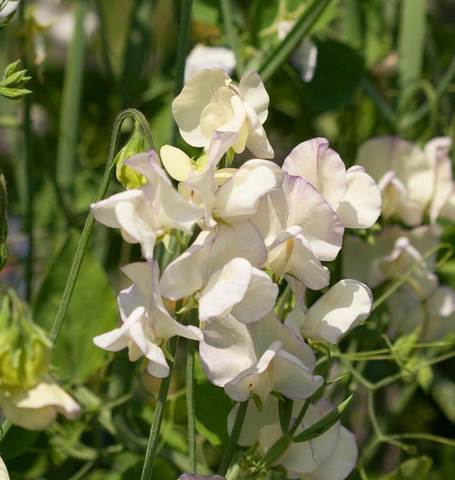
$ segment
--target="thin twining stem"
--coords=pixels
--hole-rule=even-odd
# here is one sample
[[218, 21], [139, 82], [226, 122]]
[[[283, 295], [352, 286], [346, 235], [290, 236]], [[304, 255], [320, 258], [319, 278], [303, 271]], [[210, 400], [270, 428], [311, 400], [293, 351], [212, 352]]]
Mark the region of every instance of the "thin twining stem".
[[[159, 442], [160, 432], [165, 408], [166, 404], [171, 377], [174, 365], [174, 360], [168, 360], [170, 369], [168, 377], [164, 378], [161, 382], [157, 403], [155, 409], [154, 416], [147, 445], [145, 458], [142, 471], [141, 480], [150, 480]], [[170, 345], [169, 349], [173, 359], [176, 353], [178, 336], [170, 340]]]
[[235, 420], [224, 457], [219, 471], [220, 475], [225, 475], [230, 465], [236, 449], [238, 441], [245, 418], [248, 405], [248, 400], [238, 404], [238, 408], [237, 413]]

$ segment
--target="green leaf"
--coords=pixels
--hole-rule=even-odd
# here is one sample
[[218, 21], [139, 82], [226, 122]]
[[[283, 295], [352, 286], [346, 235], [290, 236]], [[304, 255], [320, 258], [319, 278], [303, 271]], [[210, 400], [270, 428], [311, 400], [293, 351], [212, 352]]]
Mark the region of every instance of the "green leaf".
[[406, 88], [416, 81], [420, 79], [423, 60], [425, 36], [426, 18], [426, 0], [403, 0], [401, 3], [401, 13], [399, 39], [398, 54], [398, 66], [400, 75], [400, 79], [402, 88]]
[[333, 410], [326, 415], [320, 420], [312, 425], [308, 428], [293, 438], [293, 442], [299, 443], [303, 442], [308, 441], [323, 434], [335, 424], [341, 417], [352, 402], [353, 394], [351, 394], [348, 398], [341, 403]]
[[311, 82], [306, 85], [305, 94], [306, 101], [314, 108], [319, 111], [334, 110], [345, 104], [350, 102], [360, 87], [360, 83], [364, 73], [364, 65], [362, 57], [352, 48], [346, 44], [335, 40], [328, 39], [315, 42], [318, 53], [317, 64], [314, 76]]
[[[115, 327], [117, 323], [117, 316], [115, 296], [104, 271], [88, 252], [84, 259], [67, 314], [66, 322], [54, 347], [52, 359], [57, 373], [60, 378], [72, 383], [84, 382], [99, 368], [107, 361], [107, 353], [93, 345], [93, 337]], [[78, 243], [78, 233], [70, 231], [68, 238], [59, 251], [50, 266], [47, 276], [42, 284], [35, 303], [34, 314], [35, 321], [46, 329], [50, 330], [55, 313], [57, 311], [66, 280]]]
[[445, 415], [451, 422], [455, 424], [455, 384], [450, 380], [442, 376], [438, 375], [434, 381], [433, 386], [431, 390], [431, 394], [434, 400]]
[[6, 461], [17, 457], [29, 451], [34, 444], [41, 432], [34, 431], [30, 431], [14, 426], [13, 425], [1, 443], [1, 456]]

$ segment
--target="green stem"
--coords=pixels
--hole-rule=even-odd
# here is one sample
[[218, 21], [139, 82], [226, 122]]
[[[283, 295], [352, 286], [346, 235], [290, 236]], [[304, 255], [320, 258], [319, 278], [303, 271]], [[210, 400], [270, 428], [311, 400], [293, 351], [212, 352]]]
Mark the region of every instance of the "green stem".
[[220, 475], [225, 475], [228, 470], [237, 447], [238, 440], [239, 438], [246, 414], [248, 405], [248, 400], [238, 404], [238, 408], [232, 431], [229, 440], [222, 463], [219, 472]]
[[74, 179], [80, 109], [85, 56], [85, 41], [84, 22], [87, 5], [86, 0], [77, 0], [75, 7], [74, 31], [67, 59], [61, 108], [61, 119], [60, 124], [57, 157], [56, 173], [58, 184], [63, 190], [64, 194], [70, 196]]
[[[191, 22], [192, 0], [183, 0], [183, 4], [181, 8], [181, 11], [179, 27], [177, 51], [176, 70], [174, 96], [175, 97], [179, 94], [183, 87], [184, 83], [184, 79], [185, 63], [188, 50]], [[172, 128], [171, 137], [171, 144], [175, 144], [177, 133], [177, 126], [174, 121]]]
[[[32, 128], [31, 113], [32, 102], [30, 96], [26, 95], [23, 100], [24, 110], [23, 115], [24, 155], [23, 174], [26, 182], [25, 195], [25, 228], [28, 238], [28, 246], [25, 271], [26, 287], [26, 299], [30, 302], [33, 291], [33, 277], [34, 255], [34, 214], [33, 205], [34, 201], [33, 162]], [[26, 40], [24, 35], [23, 38], [22, 46], [23, 52], [23, 68], [28, 69], [29, 66], [26, 51]], [[25, 1], [20, 3], [19, 11], [21, 24], [25, 24]]]
[[197, 473], [196, 442], [195, 419], [195, 396], [194, 391], [195, 379], [194, 375], [195, 369], [195, 361], [196, 341], [188, 339], [187, 342], [187, 352], [186, 375], [186, 400], [188, 429], [188, 444], [189, 466], [189, 473]]
[[221, 7], [224, 26], [225, 28], [229, 44], [231, 48], [235, 55], [236, 61], [236, 72], [238, 77], [240, 78], [243, 72], [243, 64], [241, 56], [240, 51], [237, 33], [232, 12], [234, 11], [234, 8], [232, 7], [231, 0], [220, 0]]
[[[172, 372], [174, 365], [174, 361], [169, 361], [170, 371], [168, 377], [164, 378], [161, 382], [158, 399], [147, 445], [146, 453], [141, 476], [141, 480], [150, 480], [152, 474], [153, 466], [158, 446], [161, 426], [165, 408], [169, 388]], [[178, 337], [174, 337], [170, 343], [170, 352], [173, 358], [176, 352]]]
[[[94, 223], [94, 218], [91, 210], [87, 216], [78, 246], [65, 287], [60, 304], [49, 335], [50, 342], [55, 343], [64, 321], [81, 266], [84, 257], [87, 249]], [[115, 155], [118, 149], [122, 124], [128, 117], [133, 116], [141, 125], [143, 129], [150, 146], [153, 146], [153, 141], [148, 123], [142, 113], [133, 109], [128, 109], [119, 114], [114, 124], [108, 155], [105, 171], [103, 175], [95, 201], [96, 202], [104, 198], [107, 191], [114, 164]]]
[[283, 41], [274, 48], [259, 69], [259, 72], [265, 82], [270, 79], [273, 75], [287, 59], [302, 40], [310, 34], [314, 26], [321, 16], [331, 4], [334, 0], [314, 0], [307, 8]]

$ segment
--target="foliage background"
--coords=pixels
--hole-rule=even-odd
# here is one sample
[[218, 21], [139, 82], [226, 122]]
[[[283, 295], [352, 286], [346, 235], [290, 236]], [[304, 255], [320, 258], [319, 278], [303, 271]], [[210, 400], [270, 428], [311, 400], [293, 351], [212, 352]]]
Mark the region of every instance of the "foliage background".
[[[52, 323], [88, 208], [95, 195], [105, 163], [113, 121], [122, 108], [138, 107], [150, 122], [156, 148], [173, 138], [170, 108], [174, 90], [178, 20], [182, 8], [180, 0], [79, 0], [60, 2], [42, 0], [26, 2], [25, 8], [0, 35], [0, 72], [14, 59], [22, 57], [32, 79], [26, 86], [34, 93], [19, 101], [0, 99], [0, 164], [8, 182], [11, 257], [0, 279], [10, 283], [31, 301], [36, 322], [48, 329]], [[312, 30], [311, 38], [319, 50], [314, 80], [305, 83], [291, 62], [284, 62], [265, 83], [271, 98], [267, 129], [279, 163], [295, 144], [314, 136], [326, 136], [348, 166], [353, 163], [358, 145], [374, 135], [396, 134], [420, 144], [437, 135], [455, 136], [455, 2], [448, 0], [341, 0], [331, 2]], [[138, 250], [122, 242], [117, 232], [96, 226], [63, 329], [53, 354], [54, 374], [70, 388], [85, 410], [78, 422], [61, 421], [45, 433], [32, 433], [13, 427], [1, 442], [0, 450], [14, 479], [94, 479], [115, 480], [139, 477], [158, 383], [144, 375], [139, 364], [130, 364], [123, 354], [114, 358], [93, 346], [92, 337], [113, 327], [117, 320], [115, 293], [125, 282], [117, 267], [139, 257]], [[239, 1], [193, 0], [190, 45], [200, 42], [210, 45], [235, 45], [243, 64], [257, 68], [279, 42], [276, 31], [279, 20], [298, 20], [310, 2], [303, 0], [269, 0]], [[379, 425], [394, 432], [424, 432], [448, 438], [453, 437], [455, 416], [455, 387], [450, 378], [455, 366], [452, 358], [427, 371], [427, 378], [397, 382], [375, 393], [375, 404]], [[351, 478], [445, 480], [455, 477], [454, 447], [423, 440], [412, 440], [407, 451], [384, 442], [376, 447], [363, 472], [355, 471]], [[208, 385], [199, 369], [196, 404], [202, 467], [208, 469], [219, 461], [219, 448], [226, 435], [224, 418], [232, 405], [219, 389]], [[184, 373], [177, 369], [163, 431], [160, 456], [152, 477], [160, 480], [175, 479], [186, 466], [185, 408], [182, 388]], [[366, 390], [354, 382], [350, 386], [357, 389], [355, 404], [343, 420], [355, 431], [362, 451], [374, 438]], [[352, 344], [362, 349], [383, 348], [380, 314], [352, 335]], [[369, 364], [366, 374], [373, 382], [397, 371], [397, 365], [386, 361]], [[455, 288], [455, 261], [450, 260], [438, 272], [444, 282]], [[234, 35], [227, 35], [221, 6], [231, 12]], [[59, 9], [44, 28], [38, 12]], [[454, 243], [455, 226], [444, 226], [444, 240]], [[57, 35], [53, 26], [63, 18], [67, 20]], [[125, 138], [133, 125], [125, 125]]]

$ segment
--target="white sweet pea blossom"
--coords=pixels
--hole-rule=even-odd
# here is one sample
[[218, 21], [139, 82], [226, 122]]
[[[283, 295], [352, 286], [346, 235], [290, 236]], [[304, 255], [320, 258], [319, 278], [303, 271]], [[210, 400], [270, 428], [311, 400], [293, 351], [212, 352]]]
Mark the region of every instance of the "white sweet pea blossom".
[[[311, 440], [300, 443], [292, 443], [285, 453], [276, 463], [284, 467], [287, 472], [287, 478], [291, 479], [332, 480], [344, 480], [352, 471], [356, 463], [358, 452], [354, 435], [337, 422], [323, 434]], [[279, 423], [265, 425], [261, 428], [258, 435], [259, 445], [259, 451], [264, 454], [283, 434]], [[301, 424], [297, 430], [297, 434], [304, 431], [319, 420], [330, 411], [331, 407], [327, 402], [321, 401], [314, 405], [310, 405]], [[296, 415], [301, 407], [301, 403], [297, 402], [292, 412]]]
[[381, 212], [381, 198], [379, 189], [375, 182], [365, 171], [362, 167], [356, 166], [350, 168], [346, 171], [344, 163], [338, 154], [330, 148], [328, 140], [324, 138], [316, 138], [303, 142], [295, 147], [284, 161], [283, 170], [290, 175], [301, 177], [319, 191], [335, 212], [345, 227], [350, 228], [369, 228], [375, 223]]
[[[369, 244], [356, 237], [347, 236], [344, 241], [344, 250], [343, 275], [360, 280], [373, 288], [377, 287], [387, 280], [400, 278], [409, 269], [413, 266], [414, 270], [408, 281], [419, 292], [427, 292], [432, 290], [437, 283], [437, 279], [433, 272], [436, 259], [436, 253], [429, 255], [440, 242], [439, 228], [423, 226], [408, 231], [396, 226], [387, 226], [374, 238], [374, 244]], [[367, 257], [369, 262], [364, 262]]]
[[412, 332], [420, 325], [422, 329], [421, 338], [425, 341], [437, 341], [441, 340], [448, 334], [452, 333], [455, 325], [455, 290], [446, 286], [439, 286], [426, 298], [422, 300], [411, 287], [404, 285], [393, 294], [388, 300], [388, 306], [393, 314], [390, 318], [390, 325], [391, 335], [408, 334]]
[[246, 148], [259, 158], [273, 158], [274, 152], [267, 138], [263, 125], [267, 118], [268, 111], [269, 97], [258, 74], [254, 72], [248, 72], [243, 75], [238, 86], [231, 79], [222, 69], [210, 69], [198, 72], [186, 83], [182, 91], [174, 100], [172, 104], [172, 113], [184, 140], [191, 145], [198, 147], [207, 147], [215, 133], [230, 132], [234, 134], [231, 145], [235, 152], [242, 153]]
[[236, 401], [244, 401], [254, 394], [264, 403], [272, 391], [276, 391], [292, 399], [304, 399], [312, 395], [323, 384], [323, 378], [313, 374], [316, 359], [311, 349], [289, 329], [285, 326], [272, 313], [257, 322], [248, 324], [241, 323], [230, 315], [224, 318], [213, 317], [204, 322], [203, 329], [204, 338], [200, 343], [200, 353], [202, 364], [209, 380], [216, 385], [224, 388], [227, 394]]
[[128, 347], [129, 360], [134, 361], [143, 356], [147, 359], [147, 371], [152, 375], [159, 378], [168, 377], [169, 369], [164, 352], [161, 347], [165, 341], [176, 335], [195, 340], [200, 340], [202, 335], [199, 329], [193, 326], [185, 326], [176, 321], [169, 313], [162, 302], [159, 286], [159, 268], [155, 262], [138, 262], [126, 266], [121, 269], [133, 282], [130, 287], [120, 292], [118, 299], [120, 313], [123, 324], [118, 328], [94, 338], [95, 345], [106, 350], [116, 352]]
[[0, 458], [0, 480], [10, 480], [10, 479], [6, 466], [1, 457]]
[[153, 259], [153, 253], [157, 238], [170, 229], [178, 229], [189, 233], [195, 222], [202, 217], [202, 210], [187, 201], [173, 188], [172, 184], [159, 164], [159, 160], [155, 152], [153, 151], [133, 156], [125, 162], [141, 174], [147, 179], [147, 184], [140, 188], [128, 190], [114, 195], [90, 206], [97, 221], [111, 228], [119, 228], [123, 238], [130, 243], [140, 243], [143, 255], [148, 260]]
[[451, 140], [446, 137], [439, 137], [432, 140], [425, 145], [423, 149], [411, 143], [396, 137], [380, 137], [367, 140], [359, 149], [356, 163], [365, 167], [378, 183], [381, 189], [383, 200], [382, 216], [387, 219], [393, 217], [398, 218], [411, 227], [421, 224], [425, 213], [429, 214], [431, 222], [435, 222], [438, 216], [445, 216], [449, 218], [455, 218], [453, 209], [454, 199], [454, 184], [452, 176], [451, 163], [448, 153], [451, 146]]
[[319, 298], [308, 310], [302, 305], [296, 307], [287, 317], [285, 323], [295, 330], [300, 332], [303, 337], [319, 341], [335, 344], [339, 342], [340, 338], [352, 329], [364, 322], [370, 313], [372, 305], [372, 294], [370, 289], [362, 283], [354, 280], [346, 279], [338, 282]]
[[266, 250], [260, 234], [251, 222], [245, 221], [229, 225], [221, 225], [210, 231], [202, 231], [192, 245], [180, 256], [168, 265], [161, 277], [161, 290], [164, 297], [175, 300], [195, 295], [199, 303], [199, 316], [202, 321], [214, 316], [225, 316], [232, 313], [239, 321], [247, 323], [256, 321], [273, 309], [278, 292], [278, 288], [265, 273], [257, 268], [263, 265], [266, 257]]
[[325, 287], [329, 282], [329, 272], [327, 268], [321, 265], [321, 260], [333, 260], [337, 255], [341, 247], [344, 227], [331, 207], [321, 194], [308, 182], [300, 177], [285, 174], [281, 187], [273, 191], [260, 201], [258, 212], [253, 216], [253, 221], [264, 237], [268, 252], [267, 266], [271, 268], [276, 275], [280, 276], [287, 273], [308, 287], [316, 290]]
[[186, 59], [185, 68], [185, 82], [192, 78], [195, 74], [202, 70], [215, 68], [223, 70], [226, 74], [230, 75], [234, 70], [236, 66], [236, 59], [233, 51], [224, 47], [212, 47], [201, 44], [197, 44], [190, 52]]
[[12, 423], [28, 430], [43, 430], [49, 427], [55, 420], [59, 412], [69, 419], [74, 419], [80, 414], [80, 406], [60, 387], [49, 377], [45, 376], [37, 385], [30, 389], [24, 390], [5, 391], [0, 393], [0, 407], [5, 417]]
[[238, 169], [230, 168], [214, 170], [226, 149], [226, 144], [233, 135], [221, 134], [216, 134], [212, 140], [207, 150], [207, 155], [203, 155], [197, 162], [193, 162], [183, 151], [168, 145], [163, 146], [160, 152], [163, 163], [170, 176], [180, 182], [179, 190], [184, 197], [205, 211], [203, 227], [210, 228], [220, 221], [231, 223], [235, 221], [243, 220], [256, 213], [260, 199], [278, 186], [282, 179], [282, 171], [277, 165], [270, 161], [258, 159], [253, 159], [246, 162]]

